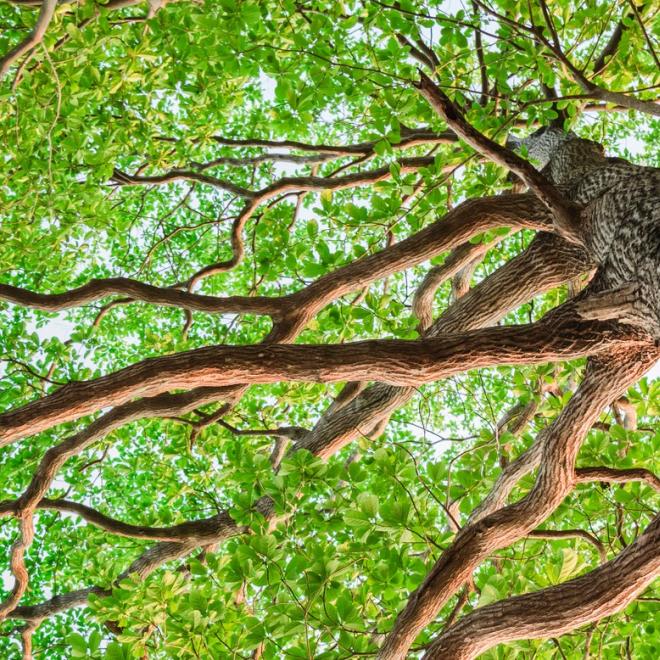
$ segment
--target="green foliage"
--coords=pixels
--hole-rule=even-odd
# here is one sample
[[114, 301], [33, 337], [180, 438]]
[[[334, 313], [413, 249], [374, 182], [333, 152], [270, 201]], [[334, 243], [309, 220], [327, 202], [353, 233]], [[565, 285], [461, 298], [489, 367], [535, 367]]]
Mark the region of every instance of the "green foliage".
[[[245, 227], [246, 256], [237, 268], [202, 281], [197, 291], [211, 295], [286, 295], [362, 256], [369, 255], [424, 228], [460, 200], [502, 192], [508, 186], [505, 171], [477, 161], [464, 144], [414, 146], [402, 153], [398, 146], [410, 127], [446, 129], [412, 87], [418, 64], [397, 35], [433, 44], [440, 81], [479, 130], [502, 142], [512, 124], [521, 135], [566, 113], [566, 126], [604, 143], [609, 153], [657, 165], [660, 122], [631, 112], [584, 112], [580, 86], [544, 50], [503, 22], [481, 16], [487, 35], [483, 65], [494, 93], [479, 105], [479, 64], [473, 38], [474, 12], [453, 2], [405, 0], [398, 5], [364, 1], [178, 0], [146, 20], [147, 2], [114, 11], [91, 0], [61, 6], [29, 63], [0, 81], [1, 186], [0, 263], [2, 282], [42, 292], [64, 291], [98, 278], [123, 275], [164, 287], [185, 280], [203, 267], [230, 257], [231, 224], [241, 205], [214, 187], [182, 181], [163, 186], [113, 187], [113, 170], [157, 174], [219, 158], [258, 156], [264, 149], [221, 146], [212, 136], [342, 144], [374, 141], [374, 154], [362, 169], [386, 168], [390, 176], [376, 185], [306, 195], [294, 216], [295, 197], [261, 206]], [[130, 524], [162, 527], [227, 511], [251, 532], [158, 571], [143, 582], [133, 576], [113, 582], [150, 542], [112, 535], [72, 515], [38, 511], [35, 542], [28, 554], [29, 604], [87, 585], [113, 589], [108, 597], [91, 596], [89, 605], [44, 622], [33, 636], [40, 657], [63, 658], [247, 658], [258, 647], [266, 658], [346, 658], [372, 655], [397, 614], [453, 537], [446, 510], [456, 500], [462, 522], [492, 487], [502, 459], [516, 457], [558, 414], [582, 372], [581, 362], [546, 367], [483, 369], [423, 387], [410, 405], [396, 412], [382, 437], [358, 442], [325, 461], [303, 450], [288, 455], [276, 474], [270, 466], [271, 437], [236, 435], [216, 423], [192, 439], [190, 427], [172, 419], [141, 420], [121, 427], [65, 463], [47, 496], [74, 499]], [[186, 335], [181, 309], [137, 303], [112, 309], [93, 327], [100, 303], [53, 315], [3, 303], [0, 307], [0, 409], [14, 408], [69, 381], [92, 378], [146, 358], [214, 344], [254, 344], [266, 337], [271, 321], [262, 317], [196, 313]], [[464, 611], [569, 579], [596, 567], [599, 554], [581, 539], [525, 539], [483, 564], [474, 575], [475, 589]], [[342, 298], [322, 309], [299, 337], [302, 342], [335, 343], [376, 337], [417, 338], [417, 321], [410, 312], [412, 297], [428, 263], [371, 285], [364, 296]], [[546, 523], [547, 529], [588, 529], [604, 542], [610, 558], [642, 532], [655, 504], [648, 485], [580, 485]], [[659, 436], [651, 431], [660, 385], [643, 379], [627, 396], [638, 413], [638, 431], [624, 430], [608, 410], [579, 453], [579, 464], [655, 468]], [[283, 383], [250, 388], [226, 419], [241, 430], [314, 425], [337, 389], [313, 384]], [[574, 62], [586, 67], [602, 47], [619, 17], [628, 14], [626, 2], [559, 0], [552, 3], [554, 19]], [[597, 627], [591, 644], [606, 658], [659, 656], [652, 601], [641, 600]], [[90, 419], [61, 426], [1, 450], [0, 500], [21, 494], [45, 452]], [[614, 90], [646, 89], [657, 82], [657, 71], [640, 26], [630, 24], [612, 61], [596, 79]], [[352, 158], [317, 165], [264, 162], [245, 167], [222, 164], [204, 171], [256, 191], [285, 175], [327, 176]], [[7, 1], [0, 6], [0, 54], [28, 35], [36, 9]], [[506, 237], [479, 265], [472, 281], [481, 280], [530, 243], [530, 232]], [[535, 400], [540, 404], [532, 422], [520, 436], [496, 432], [497, 422], [511, 406]], [[558, 649], [548, 641], [528, 641], [489, 651], [484, 658], [554, 658]], [[567, 296], [564, 290], [550, 292], [508, 314], [505, 324], [536, 320]], [[581, 658], [588, 631], [580, 630], [561, 639], [564, 657]], [[416, 173], [403, 172], [400, 156], [435, 155], [435, 162]], [[492, 8], [528, 21], [528, 2], [499, 0]], [[271, 497], [280, 522], [271, 528], [254, 506], [263, 496]], [[5, 558], [16, 535], [16, 523], [3, 518], [0, 537]], [[20, 658], [16, 634], [0, 637], [0, 656]], [[440, 631], [454, 599], [416, 643], [421, 646]], [[544, 100], [540, 79], [564, 98], [555, 105]], [[449, 305], [447, 284], [436, 295], [436, 313]], [[559, 395], [540, 395], [543, 382], [555, 382]], [[474, 243], [503, 236], [500, 230], [476, 236]], [[522, 497], [532, 482], [529, 476], [511, 496]], [[651, 99], [654, 90], [634, 93]]]

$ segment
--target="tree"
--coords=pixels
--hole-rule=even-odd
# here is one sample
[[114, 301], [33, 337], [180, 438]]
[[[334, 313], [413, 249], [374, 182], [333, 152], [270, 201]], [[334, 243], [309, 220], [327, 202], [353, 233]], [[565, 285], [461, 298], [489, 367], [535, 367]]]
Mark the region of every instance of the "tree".
[[449, 2], [140, 1], [8, 1], [1, 6], [3, 180], [0, 435], [2, 450], [2, 539], [6, 560], [1, 608], [3, 657], [345, 658], [590, 657], [656, 657], [652, 581], [660, 569], [660, 524], [652, 509], [660, 481], [652, 470], [658, 385], [645, 377], [660, 355], [660, 177], [652, 147], [659, 137], [657, 10], [652, 2], [474, 0], [464, 8]]

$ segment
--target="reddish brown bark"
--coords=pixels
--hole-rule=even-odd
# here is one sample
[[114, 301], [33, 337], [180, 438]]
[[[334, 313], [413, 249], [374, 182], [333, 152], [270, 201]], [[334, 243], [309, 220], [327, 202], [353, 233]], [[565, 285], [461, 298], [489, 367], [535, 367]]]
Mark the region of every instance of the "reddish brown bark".
[[6, 444], [19, 438], [92, 413], [106, 406], [118, 406], [137, 396], [154, 396], [168, 390], [213, 386], [217, 387], [242, 383], [270, 383], [286, 380], [325, 382], [371, 379], [395, 385], [415, 385], [440, 379], [467, 369], [498, 365], [533, 364], [597, 354], [624, 343], [640, 349], [649, 343], [649, 337], [613, 323], [578, 321], [568, 310], [563, 313], [552, 313], [547, 320], [528, 326], [500, 327], [415, 341], [385, 340], [364, 341], [346, 345], [314, 345], [214, 346], [147, 360], [94, 380], [69, 384], [51, 395], [0, 416], [0, 444]]
[[618, 612], [624, 608], [651, 583], [660, 572], [660, 516], [654, 520], [640, 537], [617, 557], [585, 575], [562, 584], [536, 592], [504, 600], [486, 607], [479, 608], [464, 617], [437, 638], [426, 650], [425, 658], [440, 660], [470, 660], [497, 644], [520, 639], [547, 638], [565, 633]]
[[545, 432], [542, 444], [542, 457], [535, 485], [527, 496], [514, 504], [495, 511], [462, 529], [452, 544], [442, 555], [423, 583], [412, 595], [380, 650], [379, 658], [390, 660], [403, 659], [417, 636], [435, 617], [438, 611], [465, 582], [480, 563], [496, 550], [508, 546], [531, 531], [550, 515], [574, 486], [576, 479], [573, 467], [578, 450], [587, 432], [596, 420], [601, 410], [617, 398], [652, 366], [660, 355], [659, 350], [654, 348], [645, 352], [624, 354], [608, 360], [592, 361], [578, 391], [556, 420]]

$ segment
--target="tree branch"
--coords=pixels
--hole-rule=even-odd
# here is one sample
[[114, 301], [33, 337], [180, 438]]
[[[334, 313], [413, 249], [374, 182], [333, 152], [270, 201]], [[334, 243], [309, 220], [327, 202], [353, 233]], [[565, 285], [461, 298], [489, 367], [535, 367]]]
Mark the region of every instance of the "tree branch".
[[578, 529], [558, 530], [542, 530], [538, 529], [532, 531], [527, 535], [529, 538], [554, 540], [559, 539], [581, 538], [591, 544], [598, 552], [601, 562], [605, 562], [607, 558], [607, 552], [603, 543], [596, 537], [583, 530]]
[[643, 468], [616, 469], [603, 466], [596, 466], [594, 467], [584, 467], [576, 469], [576, 477], [578, 483], [598, 482], [621, 483], [626, 483], [636, 481], [643, 481], [656, 491], [660, 491], [660, 478], [651, 471]]
[[480, 133], [468, 123], [456, 106], [430, 78], [420, 71], [420, 81], [416, 86], [435, 111], [445, 120], [452, 130], [479, 153], [497, 164], [507, 168], [519, 177], [538, 197], [552, 213], [557, 231], [567, 240], [581, 245], [582, 240], [578, 225], [580, 210], [578, 206], [564, 197], [552, 183], [529, 163], [513, 152]]
[[[282, 342], [294, 336], [317, 312], [334, 299], [362, 288], [369, 283], [418, 264], [468, 239], [475, 234], [502, 226], [536, 229], [548, 228], [549, 219], [542, 206], [529, 194], [486, 198], [465, 202], [422, 231], [377, 253], [364, 257], [321, 277], [300, 291], [280, 298], [260, 296], [232, 296], [224, 298], [195, 294], [170, 287], [165, 288], [157, 287], [126, 278], [111, 278], [93, 281], [77, 289], [57, 294], [39, 294], [17, 287], [0, 284], [0, 299], [48, 311], [56, 311], [97, 300], [113, 293], [129, 295], [132, 299], [206, 312], [267, 314], [279, 321], [271, 334], [271, 342], [276, 333]], [[252, 213], [253, 206], [251, 202], [236, 222], [232, 231], [233, 255], [229, 261], [211, 265], [201, 270], [190, 279], [174, 286], [190, 286], [199, 279], [236, 264], [244, 248], [240, 235], [246, 214]], [[107, 308], [108, 304], [97, 318], [96, 324]], [[129, 299], [118, 301], [125, 304]]]
[[442, 555], [419, 588], [411, 596], [407, 605], [399, 615], [379, 654], [382, 660], [402, 660], [420, 631], [431, 622], [439, 610], [470, 576], [477, 566], [497, 549], [506, 547], [534, 529], [559, 505], [574, 486], [575, 480], [573, 465], [581, 443], [603, 408], [617, 398], [655, 363], [659, 350], [652, 349], [648, 352], [619, 353], [615, 359], [590, 361], [584, 380], [577, 392], [546, 432], [542, 450], [543, 456], [535, 485], [527, 496], [514, 504], [498, 510], [461, 529], [451, 546]]
[[10, 68], [16, 60], [39, 44], [43, 39], [54, 14], [57, 4], [57, 0], [43, 0], [39, 14], [33, 30], [29, 36], [0, 59], [0, 79], [4, 77]]
[[133, 300], [209, 313], [236, 313], [263, 314], [277, 317], [282, 308], [281, 299], [262, 296], [240, 296], [218, 297], [192, 293], [172, 288], [163, 288], [140, 282], [129, 278], [116, 277], [93, 280], [83, 286], [60, 293], [48, 294], [37, 293], [7, 284], [0, 284], [0, 299], [14, 304], [50, 312], [59, 311], [84, 305], [112, 295], [128, 296]]
[[428, 647], [425, 658], [440, 659], [470, 660], [497, 644], [519, 639], [546, 638], [562, 634], [621, 611], [635, 599], [653, 580], [660, 571], [660, 517], [658, 515], [638, 539], [614, 559], [587, 574], [559, 585], [532, 593], [507, 599], [473, 611], [445, 632]]
[[448, 255], [443, 264], [431, 268], [416, 291], [413, 299], [412, 308], [413, 314], [419, 321], [419, 331], [423, 334], [433, 323], [433, 300], [438, 289], [443, 283], [452, 278], [464, 268], [484, 255], [490, 249], [503, 240], [505, 236], [499, 236], [489, 242], [469, 243], [464, 244], [455, 249]]
[[342, 345], [299, 345], [211, 346], [173, 355], [149, 359], [93, 380], [71, 383], [42, 399], [0, 415], [0, 445], [5, 445], [27, 433], [33, 434], [92, 413], [104, 407], [120, 405], [137, 396], [153, 396], [172, 389], [189, 389], [205, 385], [217, 387], [242, 383], [254, 384], [284, 381], [329, 382], [369, 379], [399, 385], [416, 385], [437, 380], [469, 369], [500, 365], [531, 364], [570, 359], [604, 352], [618, 346], [642, 349], [652, 343], [648, 336], [614, 323], [576, 321], [569, 308], [562, 313], [551, 314], [546, 320], [529, 326], [499, 327], [416, 341], [374, 340]]
[[[55, 499], [43, 498], [36, 504], [36, 509], [61, 511], [77, 514], [85, 520], [98, 527], [115, 535], [130, 538], [136, 538], [168, 542], [183, 542], [201, 545], [211, 542], [217, 542], [221, 536], [227, 538], [248, 532], [247, 528], [237, 526], [226, 511], [205, 519], [188, 521], [168, 527], [154, 527], [129, 524], [112, 518], [89, 506], [64, 499]], [[7, 503], [0, 503], [0, 515], [8, 515], [19, 510], [19, 506], [14, 503], [13, 512]]]
[[543, 45], [549, 50], [555, 60], [564, 66], [574, 80], [583, 90], [589, 98], [596, 99], [645, 113], [660, 116], [660, 107], [655, 100], [651, 101], [642, 100], [621, 92], [614, 92], [600, 86], [585, 76], [583, 72], [575, 66], [560, 48], [545, 37], [542, 32], [533, 26], [526, 25], [515, 21], [502, 14], [495, 11], [480, 0], [474, 0], [482, 9], [494, 17], [517, 30], [530, 34], [534, 40]]

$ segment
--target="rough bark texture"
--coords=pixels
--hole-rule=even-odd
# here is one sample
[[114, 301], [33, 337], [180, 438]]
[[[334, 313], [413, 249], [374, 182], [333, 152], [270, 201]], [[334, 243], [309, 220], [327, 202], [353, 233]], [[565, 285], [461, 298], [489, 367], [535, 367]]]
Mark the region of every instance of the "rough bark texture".
[[434, 619], [438, 611], [471, 575], [474, 569], [496, 550], [510, 545], [530, 532], [552, 513], [574, 486], [575, 476], [573, 467], [578, 450], [586, 434], [604, 407], [620, 396], [654, 364], [660, 354], [655, 348], [644, 353], [626, 353], [604, 360], [593, 360], [578, 391], [552, 425], [548, 427], [541, 442], [542, 450], [538, 476], [534, 487], [526, 497], [512, 505], [498, 509], [463, 528], [449, 548], [445, 551], [419, 588], [412, 594], [405, 609], [401, 612], [392, 631], [381, 649], [379, 657], [390, 659], [404, 658], [418, 633]]
[[[506, 468], [491, 494], [441, 557], [422, 585], [414, 592], [382, 646], [379, 657], [388, 659], [403, 658], [421, 630], [434, 619], [438, 611], [469, 577], [476, 566], [496, 549], [508, 546], [536, 526], [558, 506], [575, 483], [574, 462], [581, 442], [602, 408], [615, 400], [657, 360], [659, 351], [654, 347], [644, 351], [621, 352], [616, 350], [590, 362], [584, 381], [570, 403], [523, 457]], [[657, 230], [660, 211], [658, 171], [606, 159], [600, 146], [555, 129], [544, 129], [528, 140], [529, 152], [546, 163], [543, 170], [554, 184], [565, 186], [565, 195], [583, 207], [580, 233], [589, 257], [598, 265], [595, 277], [579, 298], [609, 300], [610, 294], [634, 282], [635, 294], [623, 303], [618, 297], [613, 305], [605, 304], [602, 309], [642, 328], [655, 337], [660, 336], [658, 293], [660, 281], [660, 234]], [[518, 478], [538, 465], [539, 472], [534, 489], [516, 504], [500, 509]]]
[[645, 588], [650, 584], [660, 570], [660, 516], [656, 518], [643, 534], [617, 557], [585, 575], [554, 587], [512, 598], [476, 610], [464, 617], [434, 641], [427, 649], [424, 658], [442, 660], [468, 660], [474, 658], [496, 644], [519, 639], [547, 638], [556, 636], [619, 611], [625, 607]]
[[579, 320], [570, 307], [561, 311], [554, 312], [545, 320], [533, 325], [470, 331], [459, 335], [442, 335], [418, 341], [380, 340], [358, 342], [348, 345], [276, 345], [243, 347], [215, 346], [148, 360], [94, 380], [73, 383], [42, 399], [0, 416], [0, 444], [7, 444], [29, 433], [35, 433], [89, 414], [107, 406], [118, 406], [137, 396], [155, 396], [166, 390], [195, 388], [205, 386], [219, 387], [241, 383], [270, 383], [286, 380], [314, 382], [352, 381], [366, 378], [399, 385], [416, 385], [437, 380], [468, 369], [496, 365], [535, 364], [602, 353], [622, 343], [642, 347], [649, 344], [649, 336], [615, 323]]

